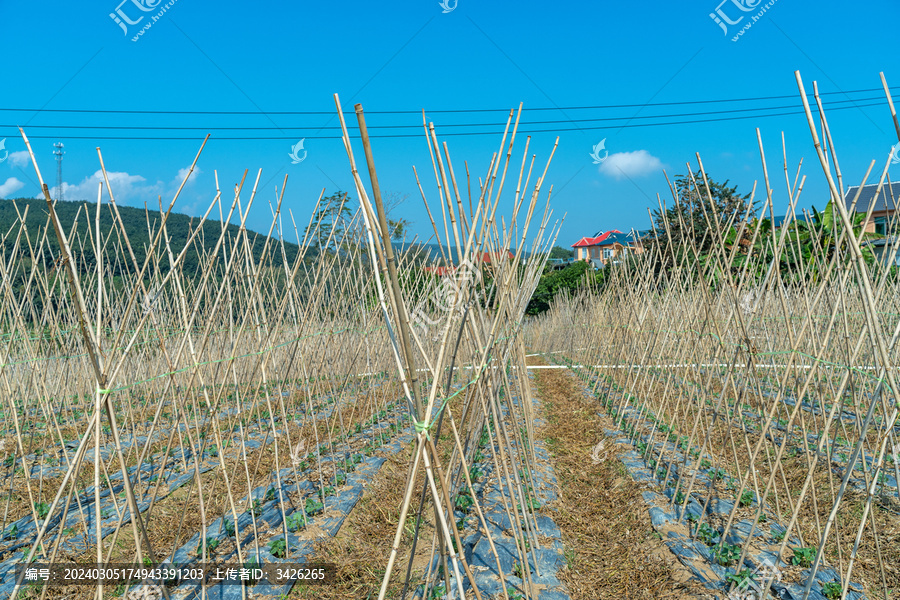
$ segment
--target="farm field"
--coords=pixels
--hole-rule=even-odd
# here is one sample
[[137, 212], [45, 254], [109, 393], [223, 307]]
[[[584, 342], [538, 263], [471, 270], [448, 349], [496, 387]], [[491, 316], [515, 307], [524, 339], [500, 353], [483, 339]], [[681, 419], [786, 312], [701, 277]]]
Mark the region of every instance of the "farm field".
[[[863, 218], [843, 206], [837, 157], [822, 150], [816, 124], [829, 136], [827, 117], [806, 110], [824, 177], [835, 190], [825, 212], [812, 215], [793, 210], [806, 177], [783, 161], [789, 211], [779, 229], [749, 210], [743, 218], [710, 214], [696, 218], [707, 226], [694, 238], [679, 209], [670, 209], [662, 236], [668, 240], [637, 254], [575, 294], [557, 300], [547, 313], [529, 322], [526, 345], [546, 361], [576, 377], [611, 425], [596, 439], [596, 452], [615, 445], [632, 478], [648, 487], [644, 497], [654, 525], [674, 554], [703, 582], [735, 596], [810, 598], [896, 598], [900, 585], [900, 429], [897, 394], [899, 317], [897, 272], [874, 259], [866, 241], [873, 238], [859, 225]], [[710, 192], [702, 164], [683, 203], [687, 205]], [[890, 159], [883, 165], [873, 161], [866, 176], [885, 186]], [[766, 175], [759, 215], [771, 214], [772, 187]], [[802, 252], [809, 240], [817, 240], [819, 252]]]
[[[148, 242], [135, 249], [108, 183], [66, 223], [42, 180], [46, 216], [35, 230], [21, 211], [0, 263], [0, 505], [0, 598], [387, 598], [547, 600], [629, 597], [897, 600], [900, 587], [900, 456], [897, 387], [900, 279], [865, 253], [865, 236], [844, 205], [837, 160], [816, 144], [824, 176], [838, 199], [814, 219], [794, 209], [803, 184], [786, 176], [789, 211], [780, 229], [764, 225], [775, 192], [765, 174], [765, 201], [725, 217], [703, 213], [704, 223], [666, 220], [645, 247], [597, 273], [589, 269], [576, 293], [560, 293], [541, 315], [525, 317], [558, 232], [546, 179], [555, 144], [540, 164], [517, 130], [521, 111], [510, 111], [500, 145], [476, 184], [459, 185], [460, 168], [432, 128], [425, 128], [438, 195], [424, 197], [436, 237], [451, 254], [438, 269], [417, 245], [394, 244], [377, 176], [378, 145], [369, 141], [362, 109], [357, 107], [358, 140], [337, 112], [359, 208], [346, 208], [347, 195], [320, 196], [309, 218], [282, 212], [287, 176], [271, 208], [272, 222], [264, 237], [244, 226], [262, 173], [245, 177], [231, 190], [215, 189], [205, 214], [175, 238], [166, 225], [179, 196], [145, 214]], [[62, 562], [180, 570], [176, 576], [109, 577], [89, 584], [40, 585], [33, 574]], [[691, 189], [673, 189], [675, 203], [701, 205], [711, 189], [700, 156]], [[184, 570], [233, 565], [235, 582], [201, 582]], [[270, 575], [293, 566], [321, 568], [323, 582]], [[805, 105], [813, 137], [828, 120]], [[208, 228], [208, 217], [240, 226]], [[510, 221], [496, 215], [501, 204], [512, 208]], [[37, 178], [41, 167], [28, 146]]]

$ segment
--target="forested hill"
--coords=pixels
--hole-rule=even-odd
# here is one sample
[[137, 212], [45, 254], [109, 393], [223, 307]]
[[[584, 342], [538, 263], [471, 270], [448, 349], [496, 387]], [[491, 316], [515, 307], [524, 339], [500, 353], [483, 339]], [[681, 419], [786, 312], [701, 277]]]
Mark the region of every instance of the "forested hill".
[[[51, 250], [53, 256], [45, 256], [43, 260], [51, 262], [59, 256], [59, 245], [51, 224], [43, 245], [38, 238], [49, 224], [46, 200], [21, 198], [13, 200], [0, 200], [0, 235], [4, 235], [3, 248], [5, 256], [10, 255], [20, 231], [18, 214], [24, 214], [27, 207], [26, 227], [32, 247], [42, 246]], [[77, 262], [83, 267], [95, 264], [93, 244], [87, 230], [95, 228], [96, 203], [80, 201], [65, 202], [56, 203], [55, 209], [72, 247]], [[147, 212], [143, 209], [117, 205], [129, 241], [139, 263], [143, 265], [149, 247], [162, 219], [158, 210]], [[194, 241], [195, 249], [186, 253], [182, 272], [191, 277], [200, 266], [200, 255], [213, 250], [222, 230], [222, 225], [216, 213], [216, 220], [207, 220]], [[166, 225], [172, 251], [176, 256], [184, 247], [200, 219], [172, 211]], [[111, 207], [105, 202], [101, 209], [100, 229], [106, 243], [107, 265], [116, 254], [127, 261], [127, 251], [124, 247], [124, 240], [115, 233], [109, 235], [115, 219]], [[247, 231], [254, 257], [259, 261], [265, 242], [265, 233]], [[285, 242], [284, 249], [288, 261], [291, 265], [299, 252], [298, 244]], [[229, 224], [227, 240], [232, 243], [239, 231], [238, 225]], [[269, 256], [273, 253], [281, 263], [281, 250], [270, 246]], [[24, 231], [19, 238], [19, 248], [28, 248]], [[159, 265], [165, 271], [168, 267], [168, 259], [162, 256]]]

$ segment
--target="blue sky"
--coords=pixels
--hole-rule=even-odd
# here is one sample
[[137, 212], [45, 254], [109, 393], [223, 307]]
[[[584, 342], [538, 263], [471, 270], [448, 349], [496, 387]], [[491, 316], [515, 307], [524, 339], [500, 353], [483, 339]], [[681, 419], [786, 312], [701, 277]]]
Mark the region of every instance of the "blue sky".
[[[214, 171], [225, 192], [248, 170], [251, 183], [262, 168], [257, 204], [248, 220], [251, 228], [266, 231], [271, 220], [268, 204], [286, 173], [289, 177], [284, 207], [305, 223], [320, 191], [353, 190], [348, 161], [338, 136], [332, 93], [339, 93], [345, 111], [362, 102], [372, 135], [412, 135], [372, 139], [382, 190], [408, 198], [396, 212], [413, 222], [412, 231], [428, 238], [430, 227], [412, 171], [417, 168], [430, 204], [437, 204], [437, 192], [419, 113], [382, 114], [378, 111], [424, 111], [450, 149], [458, 179], [467, 160], [474, 182], [487, 171], [492, 152], [498, 151], [505, 112], [437, 112], [467, 109], [509, 109], [524, 103], [523, 122], [552, 121], [520, 127], [533, 133], [530, 148], [542, 168], [558, 135], [561, 140], [546, 181], [554, 186], [551, 204], [556, 218], [568, 213], [558, 241], [564, 247], [598, 230], [649, 227], [647, 208], [669, 198], [663, 168], [672, 176], [685, 173], [698, 152], [709, 175], [748, 192], [762, 177], [755, 127], [761, 128], [777, 212], [787, 207], [780, 135], [785, 135], [791, 179], [802, 156], [808, 180], [799, 206], [824, 205], [827, 193], [804, 116], [799, 114], [714, 121], [709, 119], [799, 111], [801, 107], [793, 72], [799, 69], [809, 92], [815, 79], [829, 104], [828, 116], [846, 184], [858, 184], [873, 158], [880, 169], [897, 139], [884, 96], [879, 90], [882, 70], [900, 102], [900, 61], [893, 49], [900, 6], [887, 0], [870, 2], [859, 8], [845, 2], [777, 0], [734, 42], [732, 37], [767, 5], [760, 0], [695, 0], [691, 2], [488, 3], [460, 0], [445, 14], [437, 0], [410, 2], [205, 2], [177, 0], [134, 42], [132, 38], [167, 2], [155, 0], [81, 2], [0, 2], [0, 27], [5, 53], [0, 102], [0, 110], [0, 136], [9, 155], [0, 164], [0, 197], [35, 196], [39, 191], [33, 168], [23, 160], [24, 145], [15, 126], [25, 126], [49, 186], [56, 185], [52, 143], [64, 142], [65, 199], [96, 199], [99, 145], [119, 203], [135, 206], [171, 200], [180, 171], [191, 163], [206, 132], [213, 134], [175, 210], [199, 215], [215, 194]], [[116, 111], [246, 111], [244, 115], [47, 112], [76, 109]], [[718, 8], [731, 20], [744, 19], [724, 32], [709, 16]], [[124, 32], [109, 15], [118, 9], [136, 23]], [[290, 148], [303, 137], [306, 159], [292, 165]], [[589, 153], [603, 139], [609, 156], [596, 165]], [[670, 103], [780, 97], [767, 100], [676, 104]], [[526, 140], [521, 135], [513, 152], [517, 164]], [[319, 115], [277, 115], [284, 111], [323, 112]], [[140, 137], [181, 137], [187, 140], [145, 140]], [[356, 159], [363, 164], [362, 146], [355, 140]], [[769, 107], [760, 112], [721, 112]], [[489, 135], [446, 135], [478, 131]], [[900, 180], [900, 165], [889, 173]]]

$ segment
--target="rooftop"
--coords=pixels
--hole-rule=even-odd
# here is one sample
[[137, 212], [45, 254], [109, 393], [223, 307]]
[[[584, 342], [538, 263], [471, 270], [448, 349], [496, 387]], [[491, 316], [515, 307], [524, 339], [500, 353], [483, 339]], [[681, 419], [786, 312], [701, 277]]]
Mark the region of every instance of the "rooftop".
[[632, 233], [626, 234], [618, 230], [611, 230], [606, 232], [598, 232], [592, 237], [585, 237], [572, 245], [573, 248], [578, 247], [583, 247], [603, 245], [610, 245], [618, 243], [624, 246], [635, 243], [640, 238]]
[[[878, 185], [874, 184], [863, 186], [855, 207], [856, 212], [867, 212], [872, 201], [875, 200], [873, 210], [874, 211], [894, 210], [900, 202], [900, 182], [883, 186], [881, 191], [876, 200], [875, 195]], [[849, 210], [857, 193], [861, 188], [858, 186], [853, 186], [848, 188], [847, 192], [844, 198], [846, 208]]]

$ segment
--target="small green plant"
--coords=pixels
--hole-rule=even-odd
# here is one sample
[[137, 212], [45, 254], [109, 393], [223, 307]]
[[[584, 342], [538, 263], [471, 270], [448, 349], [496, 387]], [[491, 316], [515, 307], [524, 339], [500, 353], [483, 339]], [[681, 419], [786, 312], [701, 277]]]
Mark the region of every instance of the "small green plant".
[[733, 583], [742, 589], [748, 586], [751, 581], [754, 580], [754, 573], [748, 569], [744, 569], [735, 573], [731, 573], [726, 576], [726, 581]]
[[530, 513], [541, 508], [541, 504], [536, 498], [532, 497], [527, 500], [526, 506]]
[[680, 505], [684, 503], [686, 497], [683, 491], [679, 491], [676, 495], [674, 500], [676, 504]]
[[842, 592], [842, 584], [838, 581], [830, 581], [832, 582], [827, 582], [822, 585], [822, 592], [824, 596], [830, 600], [839, 600], [841, 596]]
[[271, 487], [267, 489], [264, 499], [265, 502], [269, 502], [274, 500], [276, 496], [276, 491], [275, 489]]
[[724, 479], [729, 474], [722, 468], [717, 468], [709, 471], [709, 476], [712, 481], [716, 481]]
[[280, 558], [284, 558], [286, 553], [286, 542], [284, 538], [280, 538], [271, 541], [268, 546], [269, 550], [273, 557]]
[[287, 516], [286, 524], [289, 531], [296, 532], [304, 527], [307, 522], [306, 517], [306, 513], [301, 511], [297, 511]]
[[347, 478], [345, 474], [343, 473], [338, 473], [335, 478], [337, 486], [341, 486], [345, 484], [346, 484]]
[[524, 574], [522, 566], [520, 562], [516, 561], [513, 566], [512, 573], [515, 576], [521, 579], [524, 579]]
[[772, 536], [774, 541], [779, 543], [783, 541], [785, 537], [786, 531], [784, 530], [778, 530], [772, 529]]
[[455, 508], [463, 512], [466, 512], [472, 506], [474, 502], [472, 498], [469, 494], [468, 490], [462, 490], [457, 496], [455, 503]]
[[[208, 554], [212, 554], [219, 545], [219, 541], [215, 539], [211, 538], [206, 538], [206, 545]], [[198, 556], [202, 556], [203, 549], [203, 545], [202, 540], [198, 545], [196, 549], [196, 553]]]
[[318, 501], [311, 497], [307, 497], [304, 509], [306, 514], [307, 515], [311, 516], [320, 512], [323, 510], [324, 506], [322, 502]]
[[35, 503], [35, 509], [38, 519], [45, 519], [49, 513], [50, 505], [46, 503], [43, 502], [39, 503]]
[[707, 523], [702, 523], [697, 530], [697, 537], [708, 546], [714, 546], [715, 540], [718, 536], [718, 532]]
[[793, 548], [792, 547], [793, 555], [791, 559], [791, 564], [801, 566], [806, 568], [811, 567], [817, 551], [817, 548], [813, 547], [797, 547]]
[[723, 566], [729, 566], [740, 558], [740, 546], [726, 543], [722, 545], [722, 547], [715, 550], [714, 553], [715, 558], [718, 563]]
[[744, 507], [749, 506], [753, 503], [754, 499], [754, 493], [750, 490], [745, 490], [741, 495], [739, 501], [739, 506]]
[[250, 510], [252, 515], [256, 517], [260, 516], [262, 512], [262, 505], [263, 503], [261, 499], [257, 498], [258, 499], [254, 499]]
[[700, 465], [702, 469], [709, 469], [711, 466], [711, 462], [707, 459], [702, 459]]
[[227, 536], [232, 537], [235, 535], [235, 526], [233, 521], [229, 521], [227, 518], [223, 518], [223, 528]]
[[511, 586], [507, 586], [507, 594], [510, 600], [523, 600], [524, 596], [514, 588]]

